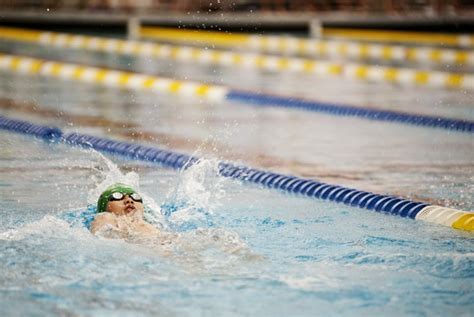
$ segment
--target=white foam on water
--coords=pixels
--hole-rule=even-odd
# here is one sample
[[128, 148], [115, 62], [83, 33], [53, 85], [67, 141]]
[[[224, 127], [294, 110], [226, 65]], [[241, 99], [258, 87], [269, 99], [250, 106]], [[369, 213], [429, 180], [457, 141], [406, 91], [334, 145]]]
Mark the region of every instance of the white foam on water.
[[81, 245], [86, 245], [90, 248], [96, 249], [109, 248], [125, 251], [124, 247], [128, 244], [127, 250], [136, 254], [140, 253], [144, 255], [156, 255], [164, 257], [184, 267], [188, 267], [198, 271], [214, 268], [223, 268], [236, 261], [243, 260], [257, 260], [262, 258], [252, 252], [245, 242], [239, 236], [236, 232], [231, 231], [220, 228], [211, 228], [207, 229], [201, 228], [189, 232], [179, 233], [164, 231], [160, 234], [151, 236], [130, 235], [126, 236], [112, 236], [99, 233], [93, 236], [85, 227], [71, 226], [68, 222], [50, 215], [47, 215], [41, 219], [18, 228], [0, 232], [0, 240], [9, 241], [31, 240], [55, 243], [64, 244], [59, 241], [76, 241], [71, 246], [77, 242]]
[[39, 220], [25, 225], [16, 229], [11, 229], [0, 233], [0, 240], [21, 240], [31, 236], [41, 236], [66, 238], [70, 237], [76, 240], [81, 239], [89, 239], [92, 237], [86, 229], [78, 227], [71, 227], [69, 223], [65, 221], [50, 215], [48, 215]]
[[181, 223], [196, 220], [204, 220], [207, 214], [212, 215], [216, 209], [221, 206], [220, 200], [224, 197], [225, 193], [223, 186], [224, 179], [218, 175], [218, 159], [210, 159], [208, 160], [201, 160], [184, 171], [182, 173], [178, 179], [178, 184], [168, 193], [167, 201], [172, 201], [179, 208], [169, 216], [168, 220], [174, 223]]
[[88, 196], [88, 203], [95, 203], [102, 192], [108, 187], [116, 183], [123, 183], [132, 187], [139, 191], [139, 177], [137, 173], [133, 172], [126, 173], [125, 175], [121, 172], [117, 165], [115, 164], [101, 153], [93, 151], [101, 160], [105, 165], [106, 169], [98, 169], [99, 175], [97, 176], [104, 179], [94, 188], [89, 191]]
[[243, 261], [258, 261], [263, 259], [263, 257], [253, 252], [242, 238], [235, 232], [226, 229], [218, 228], [199, 228], [191, 231], [177, 233], [163, 231], [161, 234], [151, 237], [130, 236], [127, 241], [134, 244], [138, 244], [145, 247], [177, 264], [188, 271], [196, 272], [209, 272], [209, 270], [224, 270], [220, 273], [229, 272], [229, 268]]

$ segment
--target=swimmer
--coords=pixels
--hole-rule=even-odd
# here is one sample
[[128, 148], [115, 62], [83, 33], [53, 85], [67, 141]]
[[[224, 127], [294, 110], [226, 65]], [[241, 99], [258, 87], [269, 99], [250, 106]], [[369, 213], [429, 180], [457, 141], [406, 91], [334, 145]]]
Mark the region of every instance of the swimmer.
[[[181, 252], [186, 252], [197, 255], [207, 249], [214, 246], [220, 249], [227, 254], [238, 254], [249, 258], [255, 258], [255, 256], [248, 248], [245, 243], [240, 240], [236, 234], [229, 239], [229, 233], [221, 229], [198, 229], [194, 232], [180, 234], [172, 232], [161, 231], [145, 221], [144, 216], [144, 207], [142, 197], [132, 188], [124, 184], [118, 183], [107, 188], [100, 196], [97, 203], [97, 214], [91, 225], [91, 232], [96, 235], [107, 238], [112, 238], [123, 239], [128, 242], [137, 243], [153, 247], [164, 256], [180, 256]], [[222, 239], [221, 236], [227, 238]]]
[[99, 197], [97, 205], [97, 214], [91, 225], [91, 231], [94, 235], [97, 233], [104, 236], [114, 238], [126, 238], [132, 235], [147, 235], [147, 236], [159, 234], [159, 230], [144, 220], [144, 207], [142, 198], [134, 189], [121, 183], [117, 183], [107, 188]]

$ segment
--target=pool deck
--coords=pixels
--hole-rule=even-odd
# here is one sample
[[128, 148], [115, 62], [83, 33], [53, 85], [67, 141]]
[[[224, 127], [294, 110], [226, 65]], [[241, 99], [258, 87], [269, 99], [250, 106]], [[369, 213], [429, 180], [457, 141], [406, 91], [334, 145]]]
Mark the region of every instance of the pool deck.
[[137, 21], [146, 25], [177, 26], [209, 28], [234, 28], [250, 30], [257, 28], [264, 29], [294, 29], [305, 30], [310, 29], [315, 23], [324, 27], [361, 27], [374, 28], [433, 29], [437, 30], [444, 29], [455, 31], [463, 30], [472, 32], [474, 28], [474, 12], [469, 11], [462, 14], [449, 14], [437, 15], [432, 13], [419, 14], [392, 15], [371, 13], [326, 13], [288, 12], [225, 12], [227, 11], [182, 13], [168, 12], [157, 12], [153, 13], [135, 12], [130, 13], [107, 11], [77, 11], [9, 10], [0, 10], [0, 24], [35, 24], [93, 26], [125, 26], [132, 21]]

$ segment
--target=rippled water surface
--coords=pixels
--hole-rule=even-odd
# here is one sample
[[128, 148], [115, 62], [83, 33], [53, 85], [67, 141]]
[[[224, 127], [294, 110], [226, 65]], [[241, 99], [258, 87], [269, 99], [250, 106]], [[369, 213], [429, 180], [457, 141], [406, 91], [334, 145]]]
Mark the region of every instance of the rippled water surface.
[[[217, 177], [215, 173], [216, 160], [230, 160], [252, 166], [377, 192], [387, 193], [466, 210], [474, 208], [474, 139], [469, 134], [390, 123], [226, 102], [217, 104], [201, 100], [114, 89], [34, 77], [19, 76], [0, 72], [0, 115], [59, 127], [66, 132], [81, 132], [165, 148], [206, 158], [201, 164], [183, 173], [155, 165], [113, 157], [61, 144], [50, 144], [14, 133], [0, 132], [0, 315], [5, 316], [25, 315], [136, 316], [374, 316], [472, 316], [474, 308], [474, 239], [470, 233], [340, 205], [293, 196]], [[473, 120], [473, 92], [369, 84], [339, 79], [269, 73], [139, 59], [4, 44], [2, 51], [151, 73], [334, 102]], [[164, 234], [159, 238], [121, 240], [95, 237], [84, 227], [80, 216], [93, 208], [100, 182], [125, 178], [137, 183]]]

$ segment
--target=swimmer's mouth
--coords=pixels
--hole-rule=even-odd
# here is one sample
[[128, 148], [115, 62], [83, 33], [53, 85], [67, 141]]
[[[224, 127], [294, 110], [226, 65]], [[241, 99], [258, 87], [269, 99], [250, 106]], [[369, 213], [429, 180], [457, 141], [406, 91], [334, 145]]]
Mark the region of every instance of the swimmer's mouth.
[[137, 208], [133, 205], [130, 205], [126, 207], [125, 210], [127, 212], [131, 212], [135, 210]]

